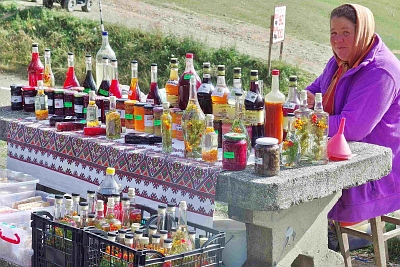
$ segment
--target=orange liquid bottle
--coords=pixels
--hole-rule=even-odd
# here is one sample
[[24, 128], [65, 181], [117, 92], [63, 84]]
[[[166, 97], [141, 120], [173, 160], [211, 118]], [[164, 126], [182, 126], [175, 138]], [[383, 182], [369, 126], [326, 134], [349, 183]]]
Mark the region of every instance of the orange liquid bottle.
[[140, 90], [138, 82], [138, 64], [137, 60], [133, 60], [131, 63], [131, 73], [132, 71], [131, 77], [130, 90], [129, 88], [128, 96], [129, 100], [135, 100], [140, 102]]
[[171, 58], [170, 63], [170, 77], [165, 86], [167, 101], [168, 102], [170, 103], [170, 107], [176, 108], [179, 107], [179, 89], [178, 82], [179, 78], [178, 73], [178, 62], [177, 58]]
[[218, 65], [218, 70], [217, 83], [215, 88], [211, 95], [212, 102], [212, 106], [213, 114], [216, 118], [221, 119], [226, 118], [228, 114], [227, 115], [228, 109], [228, 98], [230, 91], [226, 84], [225, 79], [225, 65]]

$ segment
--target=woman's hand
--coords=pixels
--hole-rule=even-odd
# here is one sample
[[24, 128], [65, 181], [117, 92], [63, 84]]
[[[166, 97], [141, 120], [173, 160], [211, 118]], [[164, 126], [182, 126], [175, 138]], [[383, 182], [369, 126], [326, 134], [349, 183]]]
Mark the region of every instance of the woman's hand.
[[308, 108], [313, 109], [315, 100], [315, 95], [313, 94], [309, 91], [307, 91], [307, 98]]

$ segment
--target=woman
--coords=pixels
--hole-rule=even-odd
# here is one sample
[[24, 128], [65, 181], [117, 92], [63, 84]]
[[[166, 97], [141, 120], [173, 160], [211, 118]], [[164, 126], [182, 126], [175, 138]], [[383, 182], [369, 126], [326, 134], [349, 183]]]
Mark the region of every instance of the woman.
[[342, 117], [346, 118], [345, 136], [347, 140], [363, 142], [384, 146], [392, 149], [393, 159], [391, 173], [377, 181], [369, 182], [363, 185], [343, 190], [343, 194], [327, 216], [331, 219], [342, 222], [358, 222], [385, 214], [400, 209], [400, 98], [399, 94], [400, 86], [400, 62], [389, 50], [375, 31], [375, 24], [373, 14], [368, 8], [355, 4], [345, 4], [334, 9], [331, 14], [330, 29], [330, 40], [334, 55], [327, 64], [322, 74], [308, 87], [309, 105], [313, 105], [315, 93], [319, 92], [323, 94], [324, 109], [330, 114], [329, 123], [329, 136], [333, 136], [337, 132]]

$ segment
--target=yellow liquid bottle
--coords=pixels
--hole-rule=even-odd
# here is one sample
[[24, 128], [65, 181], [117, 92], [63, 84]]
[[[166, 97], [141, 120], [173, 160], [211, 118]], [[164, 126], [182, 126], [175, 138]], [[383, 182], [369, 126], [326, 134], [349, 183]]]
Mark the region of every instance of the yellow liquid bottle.
[[230, 91], [226, 84], [225, 79], [225, 66], [223, 65], [218, 65], [218, 71], [217, 84], [212, 94], [211, 93], [213, 115], [218, 119], [223, 119], [227, 117], [228, 115], [228, 97], [230, 93]]

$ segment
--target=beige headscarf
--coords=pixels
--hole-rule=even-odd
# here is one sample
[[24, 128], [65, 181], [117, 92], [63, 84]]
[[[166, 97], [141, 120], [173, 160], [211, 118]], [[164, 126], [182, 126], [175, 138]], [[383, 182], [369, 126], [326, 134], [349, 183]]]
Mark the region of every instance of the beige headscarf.
[[357, 67], [362, 60], [372, 47], [374, 42], [375, 36], [375, 22], [374, 17], [371, 11], [367, 8], [358, 4], [344, 4], [351, 6], [355, 10], [357, 21], [356, 19], [355, 37], [354, 46], [351, 51], [348, 61], [344, 61], [339, 58], [333, 50], [333, 52], [339, 67], [335, 74], [333, 76], [330, 84], [327, 91], [323, 97], [323, 104], [325, 108], [325, 111], [332, 115], [333, 115], [334, 111], [334, 95], [336, 88], [337, 83], [344, 73], [346, 73], [349, 69]]

